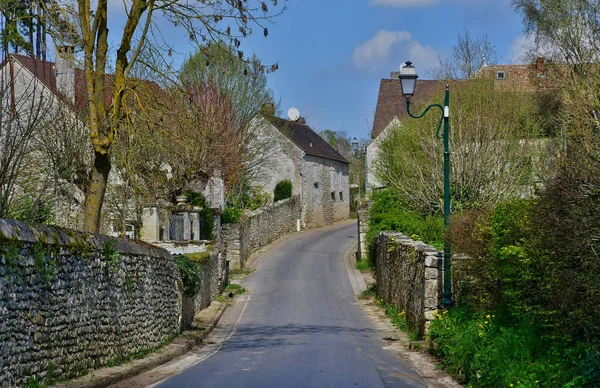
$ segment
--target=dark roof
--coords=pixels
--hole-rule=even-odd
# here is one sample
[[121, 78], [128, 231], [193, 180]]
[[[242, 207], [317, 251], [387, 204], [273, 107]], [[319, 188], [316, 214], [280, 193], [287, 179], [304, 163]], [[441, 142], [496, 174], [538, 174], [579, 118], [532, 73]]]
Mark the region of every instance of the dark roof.
[[[406, 102], [401, 90], [399, 79], [382, 79], [380, 85], [375, 115], [372, 129], [371, 138], [374, 139], [386, 128], [395, 117], [401, 120], [407, 117], [406, 108]], [[439, 103], [443, 102], [443, 94], [440, 94], [439, 98], [434, 98], [434, 94], [438, 92], [443, 85], [445, 81], [431, 80], [417, 80], [417, 84], [415, 94], [412, 99], [413, 102], [420, 102]]]
[[338, 152], [308, 126], [295, 122], [275, 117], [270, 117], [266, 119], [272, 124], [284, 135], [303, 151], [307, 154], [324, 158], [338, 161], [349, 164], [349, 162]]

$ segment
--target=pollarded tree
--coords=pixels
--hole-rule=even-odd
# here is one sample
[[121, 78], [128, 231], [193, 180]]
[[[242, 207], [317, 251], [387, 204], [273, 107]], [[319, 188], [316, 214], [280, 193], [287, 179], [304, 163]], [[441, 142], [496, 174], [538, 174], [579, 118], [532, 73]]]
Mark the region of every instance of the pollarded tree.
[[[94, 162], [90, 175], [90, 182], [84, 205], [84, 229], [95, 233], [99, 230], [101, 212], [111, 166], [111, 149], [124, 122], [125, 113], [123, 107], [131, 72], [145, 46], [165, 47], [165, 42], [153, 42], [153, 37], [161, 36], [156, 29], [157, 17], [170, 22], [176, 27], [182, 28], [188, 33], [190, 41], [201, 45], [211, 41], [240, 48], [240, 40], [256, 30], [268, 35], [267, 24], [277, 15], [281, 13], [284, 7], [278, 7], [274, 13], [270, 11], [267, 2], [258, 0], [244, 1], [240, 0], [214, 1], [132, 0], [124, 3], [126, 18], [114, 58], [109, 56], [108, 23], [115, 15], [109, 14], [108, 0], [78, 0], [75, 6], [68, 0], [53, 0], [48, 5], [50, 14], [70, 15], [74, 31], [66, 38], [53, 29], [54, 37], [57, 42], [68, 41], [79, 33], [82, 37], [83, 65], [87, 90], [87, 103], [89, 119], [90, 137], [94, 151]], [[113, 67], [114, 73], [109, 86], [106, 75], [109, 67]], [[269, 4], [277, 8], [278, 0], [271, 0]], [[274, 66], [265, 70], [275, 70]], [[238, 52], [243, 59], [243, 52]], [[172, 49], [166, 45], [166, 50]]]

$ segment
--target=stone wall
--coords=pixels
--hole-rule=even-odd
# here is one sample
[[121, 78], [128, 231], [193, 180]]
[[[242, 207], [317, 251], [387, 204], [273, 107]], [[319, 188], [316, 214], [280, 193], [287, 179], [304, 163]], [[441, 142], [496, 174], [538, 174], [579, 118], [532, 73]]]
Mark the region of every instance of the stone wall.
[[280, 237], [297, 231], [297, 223], [301, 216], [300, 198], [297, 195], [279, 202], [253, 211], [247, 211], [242, 217], [239, 223], [231, 225], [223, 225], [222, 233], [223, 241], [227, 251], [227, 258], [230, 262], [230, 268], [239, 268], [243, 267], [250, 254], [258, 249], [271, 243]]
[[399, 309], [404, 311], [408, 325], [422, 337], [441, 306], [443, 295], [443, 254], [434, 248], [421, 242], [416, 242], [399, 233], [392, 233], [382, 232], [379, 237], [376, 250], [376, 288], [378, 296], [388, 303]]
[[0, 219], [0, 345], [0, 386], [23, 385], [32, 375], [43, 381], [50, 370], [54, 376], [67, 376], [143, 350], [156, 347], [178, 333], [180, 328], [182, 295], [179, 271], [170, 254], [163, 249], [125, 239], [111, 240], [107, 237], [48, 226], [29, 226], [20, 222]]
[[198, 311], [208, 307], [211, 303], [223, 290], [225, 286], [224, 280], [225, 274], [225, 261], [220, 250], [213, 250], [207, 260], [204, 261], [198, 264], [202, 272], [201, 286], [198, 294], [195, 298], [195, 310]]

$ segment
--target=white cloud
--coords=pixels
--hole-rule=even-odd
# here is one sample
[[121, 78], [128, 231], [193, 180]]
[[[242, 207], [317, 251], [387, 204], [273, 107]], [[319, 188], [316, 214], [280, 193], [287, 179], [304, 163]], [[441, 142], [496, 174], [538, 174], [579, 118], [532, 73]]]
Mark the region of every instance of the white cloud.
[[413, 39], [409, 31], [396, 31], [380, 30], [372, 39], [356, 47], [353, 53], [353, 62], [358, 69], [373, 72], [394, 70], [398, 68], [399, 64], [409, 60], [419, 66], [423, 71], [431, 66], [437, 58], [437, 51], [428, 45], [423, 45], [419, 42]]
[[371, 6], [391, 7], [400, 8], [423, 7], [429, 7], [438, 4], [440, 0], [371, 0]]
[[534, 36], [529, 34], [518, 37], [511, 44], [509, 48], [509, 58], [512, 63], [523, 63], [527, 62], [529, 54], [533, 47], [535, 47]]

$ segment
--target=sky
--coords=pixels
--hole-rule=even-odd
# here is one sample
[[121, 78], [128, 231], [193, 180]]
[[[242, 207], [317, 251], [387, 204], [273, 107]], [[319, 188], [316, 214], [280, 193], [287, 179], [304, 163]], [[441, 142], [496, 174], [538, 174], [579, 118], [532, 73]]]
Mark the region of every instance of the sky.
[[[278, 63], [280, 69], [268, 76], [268, 84], [281, 104], [281, 115], [286, 118], [289, 107], [296, 107], [314, 130], [328, 129], [345, 132], [350, 137], [366, 138], [370, 136], [380, 79], [389, 77], [390, 71], [397, 71], [401, 63], [411, 59], [422, 79], [439, 56], [447, 57], [459, 34], [466, 29], [476, 38], [486, 34], [500, 55], [499, 63], [507, 64], [520, 62], [530, 38], [524, 36], [521, 18], [512, 8], [509, 0], [289, 0], [284, 14], [276, 19], [269, 29], [269, 35], [265, 38], [262, 33], [256, 33], [243, 41], [241, 48], [247, 54], [254, 53], [266, 64]], [[174, 61], [183, 61], [194, 49], [184, 38], [167, 25], [163, 31], [167, 40], [171, 41], [175, 47]], [[122, 0], [109, 0], [113, 7], [122, 7]], [[113, 29], [119, 30], [118, 19], [114, 19]]]

